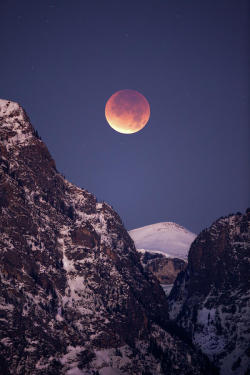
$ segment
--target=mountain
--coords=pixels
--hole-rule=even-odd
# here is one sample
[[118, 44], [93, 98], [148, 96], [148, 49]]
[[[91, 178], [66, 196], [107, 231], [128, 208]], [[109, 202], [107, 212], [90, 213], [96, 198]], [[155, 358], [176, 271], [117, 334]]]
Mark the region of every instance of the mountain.
[[173, 284], [178, 274], [186, 268], [187, 263], [181, 259], [175, 258], [169, 258], [161, 254], [145, 251], [141, 253], [139, 252], [142, 265], [148, 270], [153, 273], [161, 284]]
[[65, 374], [69, 375], [166, 374], [215, 374], [214, 370], [206, 358], [195, 349], [182, 330], [169, 321], [167, 299], [156, 278], [142, 266], [133, 242], [124, 227], [117, 213], [107, 203], [99, 203], [92, 194], [71, 184], [57, 171], [55, 163], [44, 144], [31, 125], [26, 113], [17, 103], [1, 100], [0, 105], [0, 311], [0, 373], [8, 375], [50, 375]]
[[167, 257], [161, 253], [157, 252], [142, 250], [138, 250], [139, 255], [140, 257], [141, 263], [145, 270], [153, 273], [161, 285], [166, 295], [170, 295], [169, 294], [172, 288], [175, 280], [179, 273], [185, 269], [187, 265], [186, 261], [176, 258], [171, 258]]
[[150, 225], [129, 231], [130, 236], [134, 241], [136, 248], [139, 253], [142, 265], [146, 270], [152, 272], [161, 284], [167, 296], [169, 294], [173, 286], [173, 284], [178, 274], [185, 269], [186, 265], [187, 255], [191, 244], [195, 238], [196, 235], [176, 223], [170, 222], [164, 222]]
[[163, 222], [146, 226], [129, 231], [129, 234], [133, 240], [137, 249], [149, 250], [154, 252], [158, 252], [162, 253], [168, 257], [183, 259], [187, 259], [188, 252], [191, 244], [197, 236], [183, 227], [175, 223], [171, 222]]
[[213, 223], [211, 227], [201, 232], [191, 246], [188, 258], [188, 265], [185, 271], [179, 274], [169, 297], [169, 315], [180, 327], [184, 328], [195, 345], [203, 351], [221, 370], [221, 375], [245, 375], [250, 374], [250, 262], [250, 210], [248, 209], [244, 215], [240, 213], [221, 218]]

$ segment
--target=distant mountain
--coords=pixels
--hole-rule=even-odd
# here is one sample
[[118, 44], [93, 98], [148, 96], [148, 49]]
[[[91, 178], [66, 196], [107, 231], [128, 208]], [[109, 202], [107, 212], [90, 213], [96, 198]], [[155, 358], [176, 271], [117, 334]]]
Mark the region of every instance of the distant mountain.
[[250, 375], [250, 237], [250, 208], [243, 214], [237, 214], [222, 218], [213, 223], [211, 227], [201, 232], [191, 246], [188, 258], [188, 267], [179, 274], [169, 297], [169, 310], [170, 316], [180, 327], [184, 328], [195, 345], [203, 351], [221, 370], [220, 375]]
[[196, 237], [196, 235], [183, 227], [175, 223], [171, 222], [163, 222], [146, 226], [129, 231], [129, 234], [133, 240], [137, 249], [139, 250], [141, 249], [150, 251], [163, 253], [167, 257], [177, 258], [186, 260], [190, 246]]
[[117, 213], [107, 203], [99, 203], [92, 194], [71, 184], [57, 171], [55, 163], [44, 144], [32, 127], [24, 110], [16, 103], [0, 100], [0, 374], [9, 375], [103, 375], [107, 374], [146, 375], [215, 374], [207, 359], [191, 345], [183, 331], [169, 321], [167, 299], [156, 278], [142, 266], [133, 242], [124, 227]]
[[160, 283], [167, 296], [169, 294], [173, 286], [175, 280], [179, 273], [185, 269], [187, 265], [187, 262], [181, 259], [175, 258], [171, 258], [167, 257], [161, 253], [143, 250], [143, 251], [138, 250], [139, 254], [142, 265], [146, 271], [152, 272], [157, 279]]
[[136, 248], [140, 255], [141, 262], [144, 268], [145, 269], [153, 273], [161, 284], [166, 294], [168, 295], [178, 274], [185, 269], [189, 249], [191, 244], [196, 237], [196, 235], [178, 224], [171, 222], [164, 222], [150, 225], [129, 231], [130, 236], [134, 241]]

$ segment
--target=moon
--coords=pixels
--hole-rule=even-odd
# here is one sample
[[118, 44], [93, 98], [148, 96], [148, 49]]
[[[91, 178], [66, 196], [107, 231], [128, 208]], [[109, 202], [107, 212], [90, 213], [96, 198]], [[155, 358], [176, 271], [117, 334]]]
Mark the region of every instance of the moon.
[[128, 134], [136, 133], [137, 132], [144, 128], [148, 121], [150, 116], [150, 107], [148, 102], [146, 98], [140, 93], [134, 90], [126, 89], [115, 92], [108, 100], [105, 107], [105, 114], [107, 121], [112, 128], [119, 133]]

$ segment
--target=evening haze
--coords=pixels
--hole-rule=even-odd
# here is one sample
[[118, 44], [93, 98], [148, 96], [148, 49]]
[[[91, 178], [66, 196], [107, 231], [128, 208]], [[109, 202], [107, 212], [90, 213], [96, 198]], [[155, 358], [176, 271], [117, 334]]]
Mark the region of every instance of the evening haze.
[[[33, 125], [47, 145], [61, 173], [73, 183], [95, 194], [98, 200], [108, 202], [120, 215], [128, 230], [163, 221], [173, 221], [197, 233], [219, 217], [233, 212], [244, 211], [249, 204], [249, 149], [248, 114], [249, 92], [248, 69], [248, 0], [188, 1], [144, 0], [108, 1], [51, 1], [2, 0], [0, 4], [0, 36], [1, 50], [0, 73], [0, 98], [19, 102], [27, 112]], [[151, 114], [148, 124], [140, 132], [128, 135], [116, 132], [108, 124], [105, 118], [105, 104], [112, 94], [123, 89], [136, 90], [146, 97], [150, 105]]]

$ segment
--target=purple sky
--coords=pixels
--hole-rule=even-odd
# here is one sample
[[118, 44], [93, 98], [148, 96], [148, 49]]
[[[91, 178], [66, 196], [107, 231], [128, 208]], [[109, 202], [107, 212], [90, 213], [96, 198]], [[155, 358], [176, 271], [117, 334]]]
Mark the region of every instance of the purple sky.
[[[0, 97], [20, 102], [30, 116], [32, 123], [48, 146], [60, 171], [71, 181], [95, 194], [100, 201], [105, 200], [117, 210], [128, 229], [163, 221], [174, 221], [197, 233], [219, 217], [237, 211], [244, 211], [249, 204], [249, 79], [249, 26], [247, 0], [222, 0], [214, 1], [186, 0], [66, 1], [1, 0], [0, 5], [0, 44], [1, 48], [0, 71]], [[150, 121], [141, 132], [131, 135], [119, 134], [112, 130], [105, 120], [104, 110], [107, 99], [115, 92], [127, 88], [142, 92], [149, 101], [151, 109]]]

